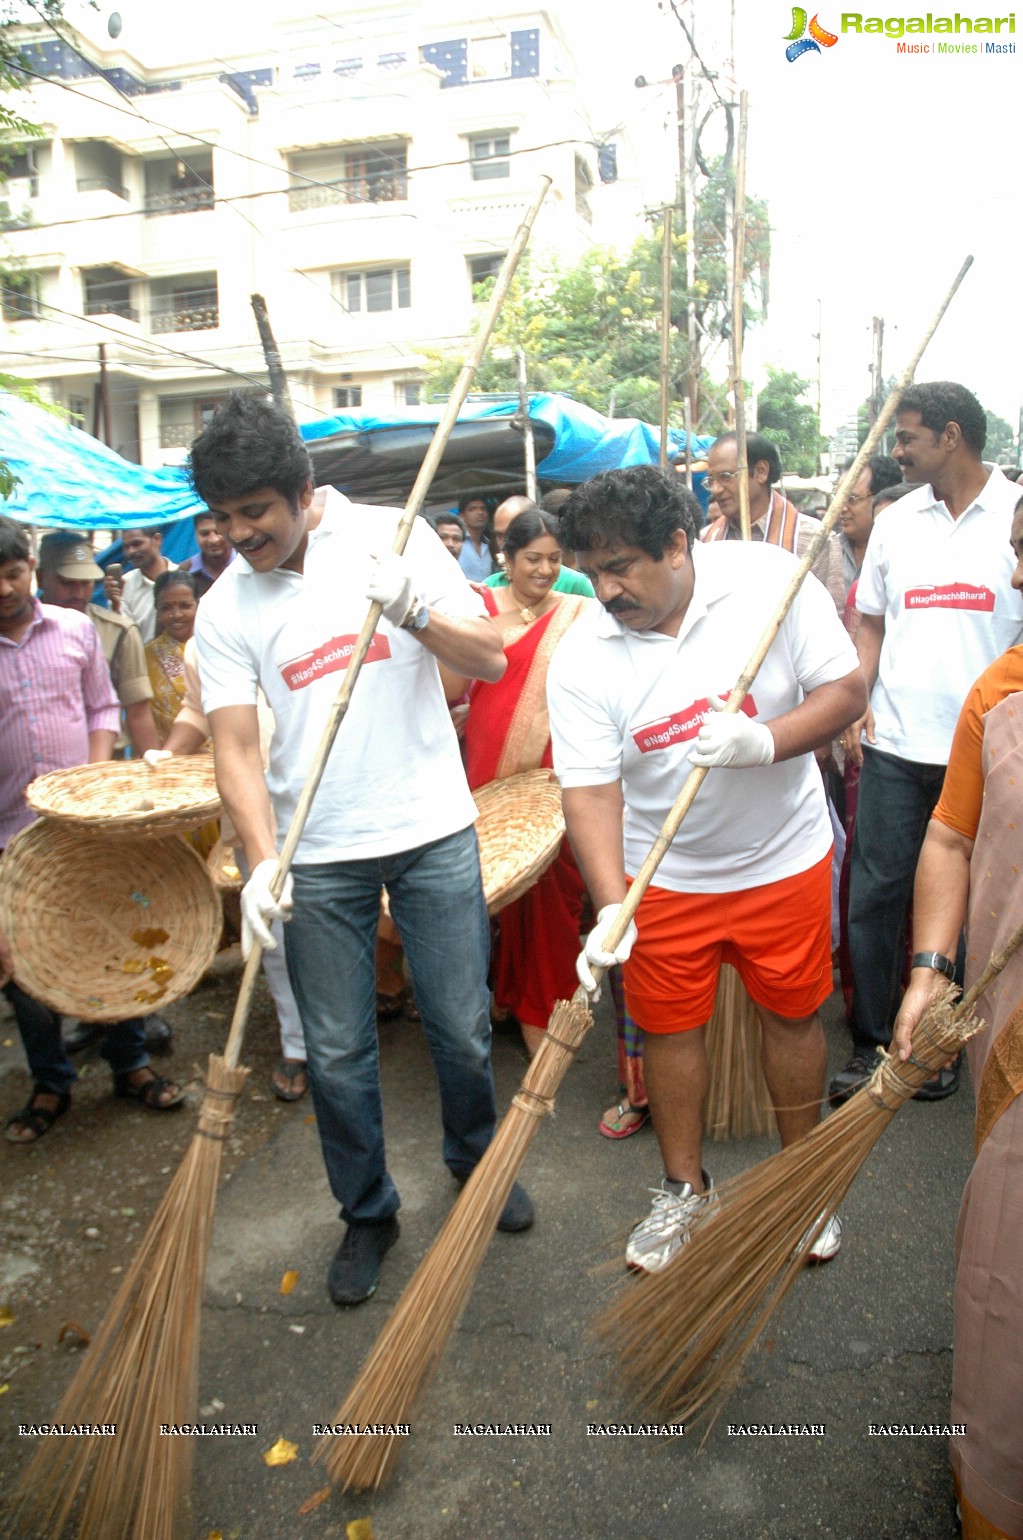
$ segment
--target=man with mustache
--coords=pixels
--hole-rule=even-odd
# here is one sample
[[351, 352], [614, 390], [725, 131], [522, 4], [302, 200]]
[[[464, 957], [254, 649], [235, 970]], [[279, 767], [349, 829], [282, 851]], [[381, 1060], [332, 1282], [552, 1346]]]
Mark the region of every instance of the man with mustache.
[[[987, 418], [976, 396], [953, 381], [915, 384], [903, 393], [897, 414], [893, 456], [905, 479], [918, 489], [878, 516], [863, 561], [856, 602], [860, 617], [855, 643], [871, 701], [865, 714], [844, 737], [849, 759], [862, 764], [850, 869], [849, 943], [854, 981], [851, 1021], [853, 1055], [828, 1087], [833, 1101], [844, 1101], [872, 1073], [880, 1050], [891, 1041], [902, 976], [906, 917], [917, 862], [929, 820], [940, 797], [958, 714], [975, 679], [1023, 634], [1023, 613], [1011, 583], [1015, 562], [1009, 540], [1017, 489], [996, 466], [983, 461]], [[943, 1070], [916, 1093], [920, 1100], [939, 1100], [958, 1089], [958, 1068]], [[936, 953], [914, 955], [913, 966], [956, 977], [956, 960]]]
[[[378, 1053], [374, 958], [381, 890], [386, 886], [438, 1080], [443, 1124], [443, 1159], [457, 1181], [465, 1182], [491, 1141], [495, 1119], [487, 977], [489, 931], [470, 796], [437, 665], [460, 675], [496, 682], [507, 667], [499, 633], [486, 618], [483, 605], [425, 520], [415, 519], [403, 557], [392, 554], [398, 510], [354, 505], [330, 487], [314, 495], [311, 462], [295, 422], [260, 392], [234, 392], [192, 446], [190, 469], [195, 488], [238, 556], [202, 600], [195, 629], [204, 707], [214, 739], [218, 784], [252, 872], [242, 892], [243, 948], [254, 938], [273, 950], [270, 922], [284, 919], [288, 972], [304, 1029], [308, 1076], [328, 1178], [347, 1228], [328, 1270], [328, 1290], [335, 1304], [352, 1307], [375, 1293], [383, 1257], [398, 1238], [399, 1196], [385, 1159]], [[280, 898], [270, 892], [277, 858], [371, 600], [383, 612], [339, 736], [327, 762]], [[497, 1228], [524, 1231], [533, 1221], [532, 1202], [516, 1182]], [[276, 725], [265, 777], [255, 707], [261, 686]]]
[[[739, 714], [718, 715], [796, 568], [796, 557], [761, 542], [696, 542], [698, 506], [692, 494], [650, 465], [599, 474], [572, 494], [562, 513], [563, 533], [601, 601], [563, 637], [550, 662], [548, 693], [553, 746], [568, 832], [598, 916], [576, 967], [584, 987], [594, 988], [592, 968], [623, 963], [627, 1011], [643, 1031], [645, 1081], [664, 1168], [649, 1217], [634, 1228], [625, 1253], [630, 1267], [654, 1273], [667, 1265], [713, 1200], [713, 1182], [702, 1165], [703, 1108], [708, 1078], [703, 1029], [712, 1013], [721, 961], [735, 965], [761, 1018], [765, 1074], [784, 1145], [798, 1140], [817, 1123], [827, 1057], [817, 1010], [831, 992], [830, 894], [831, 828], [812, 748], [846, 727], [863, 709], [865, 693], [854, 649], [824, 588], [811, 576], [805, 580]], [[693, 765], [713, 768], [614, 953], [604, 943], [626, 893]], [[840, 1221], [823, 1215], [807, 1239], [814, 1260], [828, 1260], [840, 1247]]]

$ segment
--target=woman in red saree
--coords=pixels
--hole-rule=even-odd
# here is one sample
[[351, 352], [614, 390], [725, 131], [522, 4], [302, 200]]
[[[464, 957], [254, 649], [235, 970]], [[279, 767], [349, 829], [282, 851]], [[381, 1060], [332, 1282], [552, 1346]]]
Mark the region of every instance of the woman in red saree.
[[[489, 613], [501, 631], [509, 667], [498, 684], [472, 683], [464, 739], [466, 770], [470, 788], [552, 763], [546, 699], [546, 673], [554, 647], [591, 600], [552, 589], [562, 567], [557, 520], [540, 510], [525, 510], [510, 523], [505, 536], [504, 555], [509, 587], [481, 590]], [[576, 985], [575, 962], [579, 947], [584, 887], [566, 840], [553, 865], [524, 896], [501, 911], [492, 975], [496, 1007], [518, 1018], [527, 1048], [535, 1054], [556, 999], [571, 997]]]

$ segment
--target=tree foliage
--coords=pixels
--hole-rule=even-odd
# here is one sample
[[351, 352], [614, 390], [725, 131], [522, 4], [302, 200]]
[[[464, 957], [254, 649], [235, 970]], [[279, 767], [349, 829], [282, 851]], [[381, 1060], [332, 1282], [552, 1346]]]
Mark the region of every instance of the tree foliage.
[[828, 443], [821, 434], [818, 414], [815, 407], [803, 399], [811, 383], [794, 372], [767, 365], [768, 383], [762, 389], [757, 400], [757, 430], [762, 432], [777, 445], [785, 472], [803, 476], [814, 476], [819, 468], [819, 455]]
[[[595, 246], [572, 266], [553, 260], [522, 264], [506, 299], [488, 354], [476, 376], [476, 389], [483, 392], [513, 392], [516, 388], [515, 352], [520, 348], [526, 353], [530, 390], [559, 391], [601, 412], [657, 420], [659, 405], [662, 236], [659, 217], [651, 233], [640, 237], [627, 252]], [[685, 236], [673, 235], [669, 350], [671, 421], [681, 427], [688, 366], [687, 304], [693, 305], [703, 351], [727, 339], [731, 310], [724, 237], [724, 178], [719, 178], [706, 188], [698, 210], [693, 289], [686, 290]], [[752, 198], [748, 200], [746, 258], [747, 326], [762, 315], [769, 253], [769, 233], [765, 206]], [[461, 366], [462, 356], [431, 354], [425, 389], [435, 395], [449, 391]], [[720, 424], [713, 389], [706, 400], [713, 430]], [[476, 298], [485, 298], [489, 288], [479, 285]]]
[[1016, 434], [1009, 423], [993, 412], [986, 411], [987, 433], [984, 456], [987, 460], [1003, 464], [1016, 463], [1017, 445]]

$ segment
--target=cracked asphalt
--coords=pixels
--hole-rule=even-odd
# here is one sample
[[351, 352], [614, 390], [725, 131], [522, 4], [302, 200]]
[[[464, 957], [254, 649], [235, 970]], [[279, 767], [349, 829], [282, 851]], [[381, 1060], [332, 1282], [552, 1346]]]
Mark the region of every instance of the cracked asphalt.
[[[380, 1029], [389, 1160], [402, 1196], [401, 1238], [386, 1260], [379, 1293], [356, 1311], [339, 1312], [325, 1294], [324, 1271], [342, 1232], [322, 1168], [308, 1100], [286, 1108], [266, 1094], [275, 1045], [269, 1001], [258, 998], [246, 1059], [254, 1069], [225, 1157], [203, 1312], [199, 1413], [208, 1420], [259, 1424], [258, 1438], [200, 1439], [188, 1533], [198, 1540], [305, 1540], [519, 1540], [524, 1537], [804, 1540], [944, 1540], [957, 1534], [943, 1439], [871, 1437], [870, 1422], [946, 1422], [949, 1414], [953, 1237], [960, 1193], [970, 1165], [973, 1100], [969, 1087], [939, 1105], [907, 1105], [885, 1132], [844, 1204], [845, 1244], [839, 1259], [802, 1279], [711, 1430], [675, 1440], [590, 1436], [586, 1426], [638, 1420], [616, 1385], [613, 1360], [590, 1333], [595, 1313], [627, 1283], [621, 1265], [622, 1243], [660, 1173], [651, 1130], [616, 1144], [596, 1135], [598, 1114], [616, 1098], [613, 1026], [608, 1002], [562, 1085], [556, 1116], [540, 1128], [522, 1172], [539, 1214], [532, 1232], [496, 1236], [388, 1487], [378, 1494], [337, 1494], [303, 1517], [298, 1508], [325, 1480], [311, 1460], [314, 1423], [329, 1422], [457, 1192], [442, 1164], [435, 1086], [420, 1030], [403, 1019]], [[101, 1063], [91, 1059], [74, 1107], [36, 1151], [2, 1147], [0, 1302], [15, 1318], [0, 1333], [0, 1505], [34, 1444], [16, 1425], [49, 1418], [76, 1365], [75, 1332], [58, 1335], [69, 1322], [93, 1332], [195, 1123], [110, 1102]], [[170, 1069], [183, 1079], [221, 1039], [239, 973], [229, 954], [191, 1000], [170, 1008], [176, 1046]], [[0, 1020], [0, 1108], [14, 1109], [28, 1087], [12, 1022]], [[706, 1164], [720, 1181], [771, 1153], [772, 1140], [708, 1145]], [[500, 1107], [507, 1107], [525, 1065], [517, 1038], [499, 1033], [493, 1049]], [[729, 1435], [729, 1423], [824, 1423], [823, 1437], [773, 1438]], [[459, 1437], [454, 1424], [550, 1423], [550, 1437]], [[825, 1012], [832, 1068], [845, 1061], [847, 1045], [837, 995]], [[293, 1463], [267, 1469], [261, 1454], [280, 1437], [299, 1446]], [[290, 1295], [279, 1291], [288, 1270], [300, 1275]]]

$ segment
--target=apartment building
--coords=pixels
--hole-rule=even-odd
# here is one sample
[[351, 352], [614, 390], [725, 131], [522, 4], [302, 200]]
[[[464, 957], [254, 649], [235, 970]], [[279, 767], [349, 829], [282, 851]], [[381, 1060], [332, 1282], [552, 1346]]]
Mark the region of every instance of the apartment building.
[[36, 79], [22, 110], [43, 127], [41, 139], [12, 147], [4, 174], [2, 332], [6, 371], [29, 377], [123, 454], [148, 465], [175, 464], [228, 388], [267, 377], [249, 297], [263, 294], [300, 420], [359, 406], [384, 413], [419, 398], [425, 349], [453, 348], [470, 330], [476, 286], [496, 271], [543, 173], [553, 179], [531, 246], [572, 260], [598, 237], [604, 178], [612, 178], [615, 147], [601, 144], [575, 74], [569, 42], [547, 11], [499, 11], [474, 21], [475, 10], [429, 3], [280, 16], [267, 45], [211, 61], [199, 53], [160, 64], [131, 49], [130, 11], [116, 41], [99, 30], [26, 28], [23, 52]]

